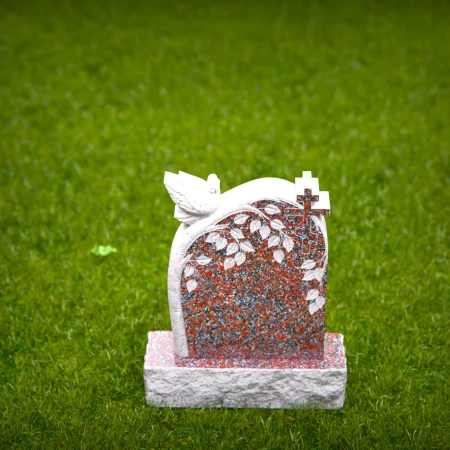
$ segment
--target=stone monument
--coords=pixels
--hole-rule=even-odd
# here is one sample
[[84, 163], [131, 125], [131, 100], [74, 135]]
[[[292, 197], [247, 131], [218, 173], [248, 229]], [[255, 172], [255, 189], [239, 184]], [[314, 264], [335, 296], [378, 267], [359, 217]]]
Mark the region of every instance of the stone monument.
[[172, 331], [150, 331], [144, 367], [144, 378], [147, 403], [151, 405], [178, 407], [246, 407], [279, 408], [311, 407], [333, 409], [344, 405], [347, 374], [343, 335], [325, 332], [328, 253], [327, 231], [324, 217], [330, 213], [329, 193], [319, 190], [318, 180], [307, 171], [293, 183], [282, 179], [272, 178], [257, 179], [220, 194], [220, 182], [216, 175], [210, 175], [206, 181], [180, 171], [178, 175], [166, 172], [164, 182], [175, 205], [175, 218], [182, 222], [173, 240], [168, 273], [168, 294]]

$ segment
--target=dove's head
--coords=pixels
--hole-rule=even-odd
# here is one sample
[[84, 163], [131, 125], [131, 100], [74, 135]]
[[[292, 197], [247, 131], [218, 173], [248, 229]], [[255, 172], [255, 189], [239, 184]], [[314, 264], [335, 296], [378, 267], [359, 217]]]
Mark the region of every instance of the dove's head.
[[218, 177], [214, 174], [210, 174], [207, 179], [209, 193], [218, 195], [219, 193], [220, 195], [220, 181]]

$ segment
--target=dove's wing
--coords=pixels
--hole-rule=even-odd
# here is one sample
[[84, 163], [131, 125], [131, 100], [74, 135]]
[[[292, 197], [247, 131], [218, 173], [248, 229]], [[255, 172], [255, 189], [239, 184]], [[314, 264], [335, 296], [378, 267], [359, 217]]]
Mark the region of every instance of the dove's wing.
[[170, 172], [165, 172], [164, 183], [169, 194], [172, 199], [176, 205], [185, 210], [191, 213], [195, 214], [195, 210], [191, 203], [187, 200], [186, 195], [186, 188], [179, 176]]

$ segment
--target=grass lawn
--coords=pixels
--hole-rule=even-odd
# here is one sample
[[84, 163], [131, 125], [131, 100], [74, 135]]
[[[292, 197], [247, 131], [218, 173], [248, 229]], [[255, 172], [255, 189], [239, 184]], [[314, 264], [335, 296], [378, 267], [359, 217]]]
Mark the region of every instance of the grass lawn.
[[[450, 2], [359, 1], [122, 1], [2, 1], [0, 5], [0, 124], [0, 449], [188, 448], [224, 449], [347, 448], [450, 448], [448, 256], [450, 109]], [[272, 176], [291, 180], [310, 169], [331, 196], [332, 214], [327, 220], [330, 248], [327, 331], [344, 333], [348, 359], [348, 386], [345, 407], [337, 411], [305, 410], [164, 409], [145, 406], [142, 363], [148, 331], [171, 329], [165, 287], [170, 245], [179, 222], [173, 219], [173, 205], [162, 183], [164, 171], [180, 169], [204, 177], [214, 171], [222, 181], [222, 192], [253, 178]], [[90, 248], [99, 245], [113, 245], [119, 252], [104, 256], [91, 255]]]

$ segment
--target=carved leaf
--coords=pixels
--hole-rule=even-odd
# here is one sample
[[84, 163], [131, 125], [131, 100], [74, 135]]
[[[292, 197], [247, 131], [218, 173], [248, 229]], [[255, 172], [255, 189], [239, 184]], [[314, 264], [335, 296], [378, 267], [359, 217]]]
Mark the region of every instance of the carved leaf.
[[244, 224], [249, 217], [248, 215], [242, 214], [238, 214], [234, 219], [234, 223], [238, 225]]
[[309, 270], [307, 271], [306, 271], [302, 280], [307, 281], [313, 280], [315, 277], [315, 270]]
[[286, 227], [284, 225], [279, 219], [275, 219], [272, 221], [270, 221], [270, 224], [272, 228], [276, 230], [280, 230]]
[[268, 241], [268, 246], [269, 248], [274, 246], [278, 245], [280, 241], [280, 237], [278, 235], [274, 235], [270, 237]]
[[325, 298], [321, 296], [320, 296], [316, 298], [315, 303], [319, 308], [322, 308], [325, 303]]
[[314, 302], [313, 302], [309, 304], [309, 311], [311, 315], [312, 315], [320, 309], [316, 303]]
[[251, 243], [247, 240], [246, 241], [240, 242], [240, 248], [245, 252], [254, 252], [254, 249]]
[[321, 281], [323, 277], [325, 269], [323, 268], [318, 268], [314, 270], [314, 276], [316, 280]]
[[245, 237], [240, 229], [231, 229], [230, 232], [232, 236], [236, 239], [242, 239]]
[[204, 255], [200, 255], [196, 260], [198, 264], [203, 265], [207, 265], [213, 259], [208, 257]]
[[268, 204], [264, 209], [267, 214], [272, 215], [276, 214], [281, 213], [280, 209], [275, 205], [273, 204]]
[[294, 243], [293, 239], [288, 236], [285, 236], [283, 239], [283, 247], [287, 250], [285, 251], [289, 252], [293, 249], [294, 245]]
[[270, 234], [271, 231], [269, 226], [265, 224], [259, 230], [261, 236], [263, 240], [267, 238]]
[[317, 298], [319, 294], [319, 291], [317, 289], [313, 289], [313, 290], [308, 291], [306, 298], [307, 302], [309, 300], [313, 300]]
[[313, 269], [315, 267], [316, 263], [314, 260], [308, 260], [304, 261], [301, 267], [301, 269]]
[[187, 265], [184, 270], [184, 275], [185, 277], [189, 277], [193, 275], [194, 271], [194, 267], [191, 265]]
[[250, 225], [250, 229], [251, 233], [253, 233], [257, 231], [261, 228], [261, 221], [257, 219], [251, 221]]
[[279, 250], [275, 250], [273, 254], [275, 260], [279, 263], [281, 263], [283, 260], [285, 255], [283, 251], [278, 249]]
[[236, 263], [238, 266], [242, 265], [245, 261], [246, 260], [246, 256], [244, 252], [239, 252], [235, 255], [235, 259]]
[[220, 250], [224, 249], [227, 245], [227, 239], [223, 237], [221, 237], [216, 243], [216, 250]]
[[226, 258], [224, 262], [224, 266], [225, 270], [227, 270], [235, 266], [235, 259], [233, 258]]
[[218, 241], [219, 238], [220, 240], [220, 234], [217, 232], [213, 232], [209, 234], [206, 240], [207, 243], [214, 243]]
[[190, 293], [194, 290], [195, 290], [198, 285], [197, 281], [193, 279], [192, 279], [188, 281], [186, 285], [188, 292]]
[[226, 251], [226, 255], [231, 255], [235, 253], [239, 250], [239, 247], [237, 243], [236, 242], [232, 242], [228, 244]]

